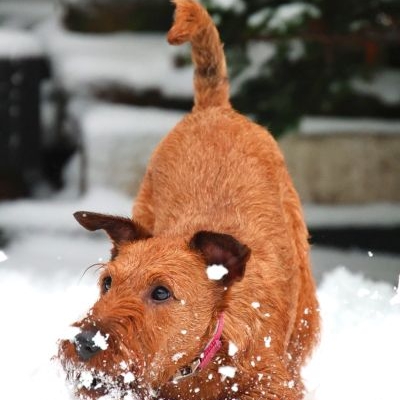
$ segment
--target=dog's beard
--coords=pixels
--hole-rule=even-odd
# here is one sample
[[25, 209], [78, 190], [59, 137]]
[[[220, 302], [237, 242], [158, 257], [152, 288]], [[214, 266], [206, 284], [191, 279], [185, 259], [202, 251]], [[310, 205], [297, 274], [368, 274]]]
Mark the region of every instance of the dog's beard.
[[137, 340], [132, 343], [125, 339], [134, 335], [121, 334], [120, 331], [125, 332], [118, 325], [104, 328], [100, 330], [108, 333], [103, 336], [107, 345], [101, 346], [102, 350], [86, 361], [81, 361], [77, 350], [76, 335], [84, 329], [77, 327], [64, 338], [59, 341], [59, 350], [57, 359], [66, 375], [66, 380], [70, 390], [81, 399], [128, 400], [147, 400], [154, 397], [149, 382], [142, 377], [147, 363], [143, 360], [139, 360], [138, 356], [141, 352], [137, 345]]
[[75, 363], [66, 359], [60, 360], [66, 375], [67, 381], [72, 391], [83, 399], [91, 399], [118, 400], [148, 400], [154, 398], [152, 389], [146, 383], [141, 375], [133, 373], [131, 367], [132, 363], [122, 361], [111, 370], [112, 371], [92, 368], [83, 363]]

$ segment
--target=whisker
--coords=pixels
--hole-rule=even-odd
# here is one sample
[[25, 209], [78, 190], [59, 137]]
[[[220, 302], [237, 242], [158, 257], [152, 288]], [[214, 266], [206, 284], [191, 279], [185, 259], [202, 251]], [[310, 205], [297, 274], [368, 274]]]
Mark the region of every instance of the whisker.
[[79, 280], [80, 283], [81, 281], [85, 275], [90, 269], [94, 267], [98, 267], [96, 271], [97, 272], [101, 269], [102, 269], [106, 267], [106, 264], [104, 263], [94, 263], [86, 268], [82, 274]]

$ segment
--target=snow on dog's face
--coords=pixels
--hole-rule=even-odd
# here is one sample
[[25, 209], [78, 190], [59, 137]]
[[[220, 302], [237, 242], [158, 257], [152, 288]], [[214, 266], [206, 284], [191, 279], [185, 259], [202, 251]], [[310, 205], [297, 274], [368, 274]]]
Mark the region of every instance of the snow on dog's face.
[[[228, 235], [203, 231], [196, 233], [187, 243], [183, 238], [153, 237], [138, 224], [128, 219], [92, 213], [81, 212], [74, 214], [78, 221], [89, 230], [105, 229], [114, 244], [111, 261], [104, 266], [99, 280], [100, 297], [82, 320], [73, 324], [78, 330], [73, 339], [60, 341], [59, 358], [76, 393], [87, 398], [98, 398], [106, 394], [113, 398], [136, 397], [145, 399], [151, 396], [152, 391], [168, 383], [179, 369], [189, 364], [200, 355], [213, 333], [218, 316], [226, 306], [228, 288], [236, 281], [242, 279], [250, 252], [247, 247]], [[226, 272], [217, 279], [207, 277], [206, 267], [210, 265], [222, 265]]]

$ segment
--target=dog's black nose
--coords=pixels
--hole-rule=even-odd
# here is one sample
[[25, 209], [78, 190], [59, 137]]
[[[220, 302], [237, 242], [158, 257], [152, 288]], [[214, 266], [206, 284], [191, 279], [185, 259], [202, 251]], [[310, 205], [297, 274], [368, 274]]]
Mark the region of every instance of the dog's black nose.
[[83, 331], [76, 335], [74, 340], [77, 353], [79, 357], [82, 361], [87, 361], [101, 350], [101, 348], [95, 344], [94, 340], [95, 332], [89, 331]]

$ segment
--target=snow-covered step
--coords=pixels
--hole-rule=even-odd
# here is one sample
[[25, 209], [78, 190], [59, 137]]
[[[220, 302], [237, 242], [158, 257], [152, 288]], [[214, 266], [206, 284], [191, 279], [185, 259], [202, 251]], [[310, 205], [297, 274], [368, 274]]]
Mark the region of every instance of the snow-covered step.
[[81, 168], [87, 188], [101, 186], [127, 193], [132, 196], [136, 194], [152, 151], [160, 141], [176, 124], [183, 116], [183, 112], [101, 103], [94, 103], [84, 108], [79, 102], [71, 107], [72, 118], [78, 122], [83, 150], [77, 157], [83, 157], [83, 162], [74, 161], [76, 165]]
[[175, 64], [175, 57], [185, 51], [183, 48], [168, 45], [165, 34], [147, 33], [84, 34], [75, 33], [65, 30], [57, 20], [49, 20], [41, 25], [37, 30], [37, 35], [41, 40], [52, 62], [53, 72], [58, 85], [68, 93], [86, 95], [114, 85], [118, 87], [131, 88], [136, 91], [159, 90], [163, 96], [171, 98], [193, 98], [193, 67], [189, 65], [178, 69]]
[[45, 199], [38, 200], [26, 199], [15, 201], [2, 202], [0, 205], [0, 229], [6, 237], [13, 241], [15, 237], [30, 235], [47, 235], [51, 236], [58, 235], [74, 236], [80, 233], [86, 233], [73, 217], [73, 212], [85, 210], [124, 216], [130, 216], [133, 199], [125, 194], [105, 188], [98, 187], [90, 190], [84, 195], [79, 197], [72, 196], [68, 189], [59, 195]]
[[[15, 59], [36, 58], [44, 56], [44, 50], [41, 44], [33, 34], [29, 32], [21, 30], [8, 28], [7, 29], [1, 28], [0, 31], [0, 59], [5, 60], [3, 59], [10, 60]], [[17, 76], [15, 79], [18, 81]]]
[[0, 17], [2, 26], [7, 26], [15, 28], [30, 28], [35, 24], [53, 15], [58, 5], [56, 0], [2, 0], [0, 3]]
[[373, 226], [382, 228], [387, 227], [400, 226], [400, 203], [378, 203], [350, 205], [333, 205], [309, 204], [304, 205], [305, 218], [308, 226], [313, 228], [336, 227], [344, 227], [348, 226], [361, 228], [363, 227], [367, 228]]
[[305, 204], [304, 209], [306, 221], [311, 235], [311, 243], [321, 246], [326, 246], [339, 249], [361, 249], [365, 252], [369, 251], [374, 253], [377, 252], [400, 254], [399, 235], [400, 237], [400, 203], [393, 204], [387, 203], [372, 203], [374, 204], [354, 205], [338, 205], [340, 206], [327, 205]]
[[[339, 134], [380, 135], [388, 135], [392, 134], [396, 135], [400, 135], [400, 120], [386, 120], [370, 118], [351, 118], [306, 116], [301, 119], [298, 131], [299, 135], [335, 135]], [[396, 86], [396, 83], [392, 83]]]

